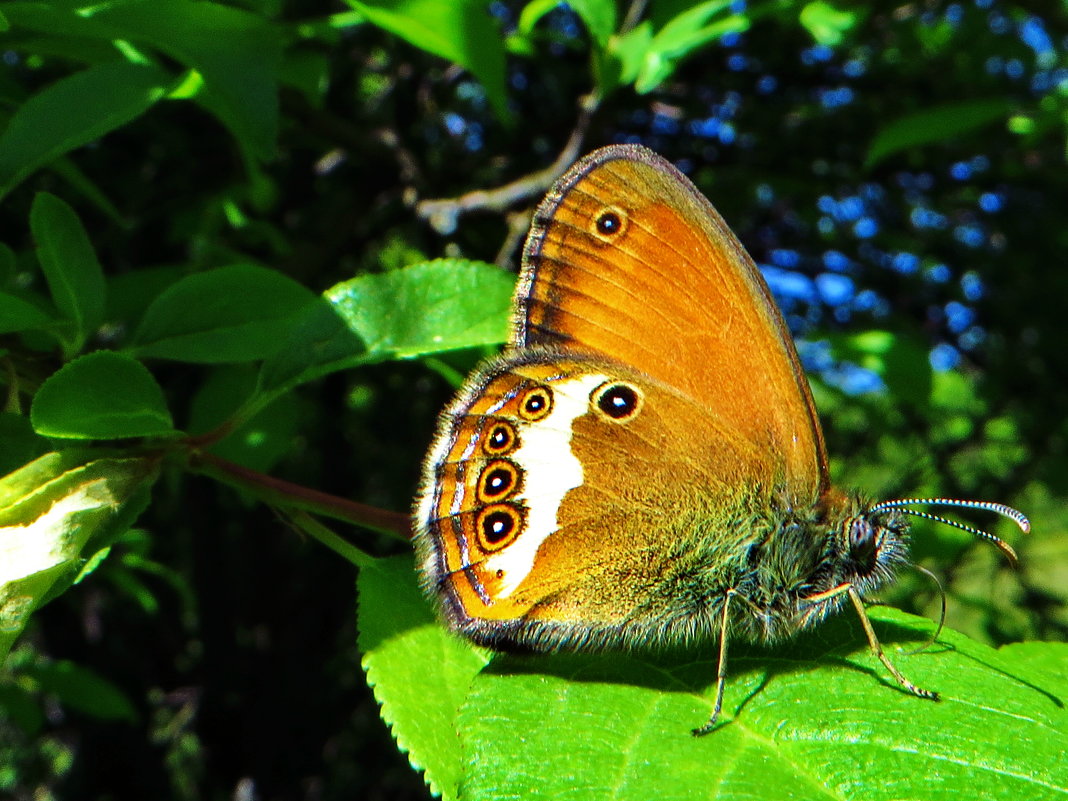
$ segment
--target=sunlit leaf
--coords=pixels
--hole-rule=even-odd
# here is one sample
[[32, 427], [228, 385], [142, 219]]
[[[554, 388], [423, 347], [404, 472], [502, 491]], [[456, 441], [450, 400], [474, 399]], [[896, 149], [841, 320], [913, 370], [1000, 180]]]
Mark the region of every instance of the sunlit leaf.
[[126, 529], [148, 502], [148, 489], [156, 478], [158, 462], [139, 458], [81, 458], [78, 454], [50, 453], [0, 480], [0, 661], [4, 658], [33, 611], [71, 583], [86, 557], [104, 547]]
[[415, 46], [465, 67], [480, 81], [497, 116], [502, 119], [509, 118], [505, 78], [505, 57], [504, 38], [497, 23], [490, 14], [487, 3], [479, 0], [346, 0], [348, 4], [362, 13], [371, 23], [400, 37]]
[[840, 10], [829, 3], [822, 0], [805, 4], [800, 13], [799, 20], [817, 43], [829, 47], [835, 47], [843, 41], [845, 34], [855, 26], [859, 16], [859, 12]]
[[[641, 94], [651, 92], [672, 74], [681, 60], [703, 46], [729, 33], [741, 33], [748, 29], [750, 22], [749, 17], [731, 12], [732, 3], [727, 0], [708, 0], [682, 12], [668, 22], [654, 34], [643, 55], [641, 66], [635, 81], [635, 90]], [[718, 16], [723, 18], [713, 21], [709, 21]]]
[[[910, 656], [901, 652], [925, 641], [935, 624], [891, 609], [873, 606], [869, 613], [893, 661], [914, 680], [943, 694], [938, 704], [903, 693], [870, 652], [856, 617], [843, 613], [811, 633], [777, 646], [755, 647], [733, 641], [722, 726], [705, 738], [694, 739], [689, 731], [708, 717], [715, 672], [714, 642], [685, 652], [498, 657], [472, 679], [468, 671], [454, 671], [431, 650], [393, 664], [392, 686], [433, 685], [436, 715], [444, 715], [457, 697], [467, 694], [457, 722], [463, 765], [463, 798], [767, 799], [788, 797], [842, 799], [956, 799], [962, 786], [982, 798], [1057, 798], [1068, 789], [1068, 764], [1059, 755], [1068, 732], [1068, 676], [1049, 670], [1055, 655], [1018, 659], [1010, 648], [1001, 653], [946, 629], [928, 650]], [[380, 597], [361, 596], [361, 613], [387, 626], [393, 599], [415, 594], [414, 579], [398, 561]], [[414, 628], [429, 638], [430, 612], [425, 610], [378, 635], [384, 642], [407, 640]], [[398, 736], [416, 723], [392, 721]], [[439, 738], [449, 735], [443, 722], [431, 727]]]
[[[411, 557], [395, 557], [362, 569], [359, 578], [359, 643], [368, 682], [381, 706], [382, 716], [415, 769], [423, 771], [432, 791], [447, 799], [456, 799], [462, 775], [462, 752], [455, 731], [455, 720], [472, 678], [486, 664], [487, 656], [446, 632], [436, 621], [427, 602], [412, 581], [413, 570]], [[412, 681], [418, 672], [423, 678]]]
[[331, 305], [311, 307], [304, 326], [298, 328], [291, 343], [264, 364], [260, 382], [261, 390], [272, 391], [317, 377], [332, 371], [376, 361], [406, 358], [464, 348], [499, 344], [506, 338], [514, 277], [489, 264], [455, 259], [441, 259], [383, 273], [359, 276], [330, 288], [324, 295]]

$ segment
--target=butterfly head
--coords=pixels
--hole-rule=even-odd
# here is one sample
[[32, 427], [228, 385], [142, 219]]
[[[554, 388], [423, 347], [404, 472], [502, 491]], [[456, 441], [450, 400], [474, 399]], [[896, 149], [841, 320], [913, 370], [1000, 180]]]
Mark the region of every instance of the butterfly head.
[[882, 510], [870, 509], [846, 519], [840, 530], [840, 552], [844, 555], [848, 570], [856, 577], [855, 583], [866, 582], [879, 583], [888, 578], [896, 566], [907, 560], [907, 549], [909, 529], [909, 522], [905, 514], [896, 509]]
[[911, 517], [919, 517], [945, 524], [968, 532], [995, 545], [1015, 564], [1017, 557], [1011, 546], [988, 532], [914, 507], [924, 505], [987, 510], [1011, 519], [1026, 533], [1031, 525], [1022, 513], [1003, 504], [944, 498], [907, 498], [868, 504], [856, 496], [832, 494], [825, 499], [821, 515], [823, 521], [833, 521], [824, 555], [808, 582], [808, 590], [803, 598], [805, 611], [799, 623], [805, 625], [819, 618], [840, 603], [847, 589], [863, 597], [891, 580], [900, 567], [911, 565], [937, 581], [936, 577], [921, 566], [912, 564], [909, 558]]

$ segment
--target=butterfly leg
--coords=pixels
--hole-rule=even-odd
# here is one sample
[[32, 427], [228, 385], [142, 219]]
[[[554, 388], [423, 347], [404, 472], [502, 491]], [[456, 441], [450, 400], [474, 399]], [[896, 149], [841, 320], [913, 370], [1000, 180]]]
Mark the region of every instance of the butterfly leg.
[[717, 679], [715, 699], [712, 713], [708, 721], [702, 726], [692, 730], [693, 736], [697, 737], [706, 735], [714, 729], [721, 711], [725, 686], [727, 651], [729, 611], [730, 602], [736, 591], [732, 589], [725, 594], [722, 611], [720, 630], [720, 642], [717, 672]]
[[872, 651], [902, 687], [911, 693], [919, 697], [934, 700], [940, 699], [937, 692], [924, 689], [913, 684], [893, 665], [885, 654], [866, 613], [861, 596], [851, 584], [846, 586], [846, 590], [857, 611], [862, 623]]

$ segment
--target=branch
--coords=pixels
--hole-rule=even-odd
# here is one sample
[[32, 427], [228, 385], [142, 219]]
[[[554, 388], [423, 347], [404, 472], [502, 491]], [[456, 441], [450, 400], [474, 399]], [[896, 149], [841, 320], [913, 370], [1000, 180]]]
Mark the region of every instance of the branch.
[[382, 509], [352, 501], [269, 476], [205, 452], [191, 454], [189, 466], [191, 470], [217, 479], [224, 483], [241, 488], [264, 502], [290, 510], [302, 510], [387, 533], [405, 541], [410, 539], [410, 515]]
[[600, 103], [600, 96], [595, 92], [584, 97], [581, 102], [579, 117], [566, 144], [556, 159], [550, 166], [492, 190], [474, 190], [456, 198], [423, 200], [416, 204], [416, 215], [426, 220], [439, 234], [448, 235], [455, 231], [460, 215], [475, 210], [484, 210], [501, 213], [517, 203], [544, 194], [552, 184], [579, 157], [590, 122]]

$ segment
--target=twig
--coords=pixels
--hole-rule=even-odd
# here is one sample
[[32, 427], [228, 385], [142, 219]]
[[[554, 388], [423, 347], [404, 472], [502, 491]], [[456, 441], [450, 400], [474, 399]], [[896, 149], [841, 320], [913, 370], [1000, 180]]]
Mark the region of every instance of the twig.
[[455, 198], [422, 200], [416, 206], [417, 215], [428, 221], [435, 230], [444, 235], [453, 233], [462, 214], [476, 210], [503, 212], [517, 203], [543, 194], [552, 184], [575, 160], [580, 153], [592, 116], [600, 104], [600, 96], [595, 91], [583, 98], [578, 119], [567, 142], [554, 162], [548, 167], [491, 190], [475, 190]]
[[263, 474], [206, 452], [199, 452], [190, 457], [190, 470], [214, 477], [227, 484], [241, 488], [263, 501], [288, 510], [299, 509], [387, 533], [406, 541], [410, 539], [410, 519], [408, 515], [355, 502]]
[[513, 212], [506, 215], [508, 230], [503, 242], [494, 261], [498, 267], [507, 268], [513, 264], [513, 255], [522, 242], [530, 226], [532, 215], [532, 210], [527, 209]]

